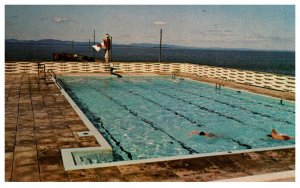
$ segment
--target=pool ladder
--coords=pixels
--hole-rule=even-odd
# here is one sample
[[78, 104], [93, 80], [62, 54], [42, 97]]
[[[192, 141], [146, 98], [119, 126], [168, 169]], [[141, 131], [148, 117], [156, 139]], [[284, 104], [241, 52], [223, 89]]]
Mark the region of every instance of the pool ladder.
[[39, 61], [37, 65], [38, 67], [38, 81], [42, 80], [46, 80], [46, 69], [45, 71], [46, 67], [45, 69], [45, 64], [41, 64]]
[[227, 77], [221, 77], [221, 81], [218, 83], [217, 81], [216, 85], [216, 89], [219, 89], [220, 91], [221, 87], [221, 86], [225, 86], [225, 84], [228, 80], [227, 81]]
[[180, 71], [179, 69], [175, 69], [172, 73], [172, 79], [173, 79], [177, 78], [175, 77], [179, 75]]
[[[39, 84], [40, 80], [45, 80], [46, 85], [54, 83], [51, 81], [51, 77], [49, 77], [48, 74], [49, 76], [49, 72], [50, 74], [50, 76], [54, 74], [56, 79], [56, 76], [54, 72], [52, 70], [53, 69], [48, 69], [50, 70], [46, 71], [46, 65], [39, 62], [38, 61], [37, 67], [38, 65], [38, 82]], [[52, 72], [51, 74], [50, 72], [52, 71]]]
[[[48, 69], [46, 72], [46, 68], [45, 64], [38, 63], [38, 82], [39, 84], [40, 80], [45, 80], [46, 85], [51, 84], [53, 84], [55, 82], [59, 88], [60, 89], [63, 87], [60, 85], [64, 85], [64, 84], [60, 78], [59, 80], [56, 76], [56, 74], [52, 69]], [[53, 82], [52, 78], [54, 78], [55, 81]]]
[[51, 79], [53, 77], [56, 84], [59, 88], [61, 91], [63, 85], [64, 86], [65, 86], [64, 82], [60, 79], [56, 77], [56, 76], [55, 72], [51, 69], [50, 68], [47, 72], [49, 77], [47, 78]]

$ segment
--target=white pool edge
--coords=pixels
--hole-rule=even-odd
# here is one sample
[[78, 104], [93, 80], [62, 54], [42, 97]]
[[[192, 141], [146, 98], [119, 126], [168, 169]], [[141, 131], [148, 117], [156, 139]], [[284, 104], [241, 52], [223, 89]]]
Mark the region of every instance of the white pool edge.
[[[51, 77], [52, 80], [64, 96], [78, 115], [89, 130], [89, 136], [94, 136], [100, 146], [101, 147], [93, 147], [73, 148], [61, 149], [61, 153], [63, 162], [65, 169], [66, 170], [73, 170], [76, 165], [72, 155], [72, 152], [86, 152], [90, 151], [99, 152], [99, 151], [108, 152], [112, 153], [112, 148], [106, 140], [94, 126], [77, 105], [67, 93], [62, 86], [57, 83], [55, 78]], [[82, 169], [84, 168], [79, 168]]]
[[178, 160], [191, 159], [195, 158], [210, 157], [215, 156], [228, 155], [246, 153], [264, 151], [269, 151], [273, 150], [284, 149], [295, 148], [295, 145], [290, 145], [288, 146], [284, 146], [265, 148], [260, 148], [244, 150], [239, 150], [223, 152], [217, 152], [200, 154], [188, 155], [177, 156], [158, 158], [146, 159], [136, 160], [124, 161], [105, 163], [94, 164], [83, 166], [70, 166], [64, 168], [67, 170], [76, 170], [83, 169], [100, 168], [118, 166], [130, 165], [148, 163], [160, 162]]
[[[252, 94], [261, 96], [270, 98], [278, 100], [280, 100], [281, 98], [271, 96], [259, 93], [257, 93], [250, 91], [246, 89], [239, 89], [228, 87], [225, 86], [227, 85], [221, 87], [221, 88], [223, 87], [227, 89], [238, 91], [243, 91], [243, 92]], [[212, 83], [207, 82], [199, 80], [195, 80], [191, 78], [184, 77], [178, 76], [178, 77], [190, 80], [191, 81], [197, 82], [201, 82], [201, 83], [210, 85], [214, 86], [214, 84]], [[295, 101], [291, 100], [282, 99], [284, 101], [289, 101], [287, 102], [294, 103], [295, 105]], [[251, 86], [254, 87], [256, 86]], [[265, 87], [264, 89], [266, 89]], [[271, 88], [270, 90], [272, 90]], [[275, 89], [274, 91], [276, 91]]]
[[279, 172], [270, 173], [255, 175], [240, 177], [236, 178], [224, 179], [213, 181], [211, 182], [267, 182], [278, 181], [282, 181], [284, 182], [290, 179], [295, 179], [296, 170], [289, 170], [289, 171], [285, 171]]

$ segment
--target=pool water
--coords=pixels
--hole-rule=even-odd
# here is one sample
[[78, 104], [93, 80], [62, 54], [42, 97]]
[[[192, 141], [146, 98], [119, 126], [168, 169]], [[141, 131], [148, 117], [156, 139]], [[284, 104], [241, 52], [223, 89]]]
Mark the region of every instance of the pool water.
[[[246, 92], [223, 88], [219, 90], [213, 85], [185, 79], [171, 79], [171, 77], [157, 76], [126, 76], [121, 79], [113, 77], [88, 76], [84, 77], [74, 76], [61, 76], [65, 89], [72, 98], [113, 148], [113, 161], [133, 160], [206, 153], [262, 148], [290, 145], [296, 144], [294, 140], [284, 141], [274, 140], [266, 136], [274, 128], [279, 132], [295, 137], [295, 103], [285, 101], [281, 105], [279, 99], [267, 97]], [[212, 133], [216, 136], [212, 138], [188, 134], [194, 130]]]

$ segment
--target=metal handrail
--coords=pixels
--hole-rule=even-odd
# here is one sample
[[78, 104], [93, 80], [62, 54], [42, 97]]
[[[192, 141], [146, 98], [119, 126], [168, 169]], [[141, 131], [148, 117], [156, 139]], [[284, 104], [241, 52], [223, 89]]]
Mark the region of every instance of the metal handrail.
[[63, 81], [61, 79], [57, 78], [56, 77], [56, 73], [51, 69], [50, 69], [46, 72], [52, 77], [53, 77], [56, 84], [59, 88], [60, 90], [64, 87], [61, 86], [64, 85]]
[[178, 74], [180, 73], [180, 69], [176, 69], [176, 70], [172, 72], [172, 79], [175, 79]]
[[219, 89], [220, 91], [221, 87], [221, 86], [225, 86], [225, 82], [228, 81], [227, 77], [221, 77], [221, 81], [217, 82], [216, 85], [216, 89]]
[[56, 75], [54, 71], [51, 69], [50, 68], [47, 72], [48, 74], [56, 79]]
[[223, 85], [224, 86], [226, 81], [228, 81], [227, 77], [221, 77], [221, 80], [220, 85]]
[[[41, 64], [39, 61], [37, 65], [38, 67], [38, 78], [39, 80], [44, 79], [46, 80], [46, 70], [45, 72], [46, 69], [45, 64]], [[43, 76], [45, 77], [40, 77], [40, 73], [42, 69], [43, 73]]]

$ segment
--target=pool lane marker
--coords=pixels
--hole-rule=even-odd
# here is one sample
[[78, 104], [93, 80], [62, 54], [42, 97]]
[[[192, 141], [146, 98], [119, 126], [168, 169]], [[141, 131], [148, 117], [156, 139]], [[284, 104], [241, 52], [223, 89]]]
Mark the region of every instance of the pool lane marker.
[[[102, 128], [105, 131], [101, 133], [108, 135], [115, 143], [115, 145], [119, 147], [121, 151], [122, 151], [127, 154], [128, 157], [131, 161], [132, 159], [132, 154], [126, 150], [121, 146], [120, 142], [115, 139], [108, 129], [106, 129], [103, 122], [101, 118], [97, 116], [92, 112], [84, 105], [82, 103], [72, 90], [73, 89], [69, 88], [66, 84], [64, 84], [66, 92], [67, 90], [70, 96], [77, 104], [82, 110], [83, 111], [87, 114], [89, 120], [90, 118], [92, 122], [95, 122], [94, 126], [98, 126], [98, 128]], [[119, 155], [118, 157], [122, 158], [123, 161], [124, 159], [123, 157]], [[99, 129], [97, 130], [101, 131]]]
[[50, 77], [56, 85], [60, 90], [63, 95], [64, 95], [66, 99], [70, 104], [81, 119], [89, 130], [90, 130], [90, 134], [92, 134], [97, 141], [100, 146], [96, 147], [71, 148], [61, 149], [61, 151], [62, 159], [65, 170], [69, 170], [78, 168], [79, 169], [83, 168], [83, 163], [81, 164], [77, 164], [77, 160], [75, 159], [75, 155], [79, 156], [83, 156], [87, 153], [98, 155], [100, 155], [106, 158], [106, 160], [111, 161], [112, 159], [112, 148], [102, 135], [100, 133], [77, 105], [68, 94], [61, 85], [66, 85], [64, 84], [57, 83], [54, 77]]
[[264, 114], [250, 110], [247, 109], [243, 107], [238, 106], [231, 104], [221, 101], [208, 97], [198, 94], [196, 94], [192, 92], [188, 92], [181, 89], [178, 90], [195, 96], [201, 97], [206, 99], [211, 100], [217, 103], [223, 104], [229, 106], [233, 108], [237, 108], [243, 110], [247, 112], [249, 112], [255, 115], [257, 115], [271, 119], [274, 121], [283, 122], [290, 125], [294, 125], [294, 124], [286, 120], [283, 120], [278, 118], [274, 118], [269, 115], [265, 114]]
[[[243, 147], [246, 147], [247, 149], [251, 149], [253, 148], [249, 145], [241, 142], [241, 141], [231, 138], [225, 138], [227, 139], [234, 142]], [[131, 93], [137, 96], [139, 96], [144, 99], [150, 102], [151, 102], [151, 100], [141, 96], [141, 95], [134, 93], [131, 91], [128, 92]], [[163, 108], [164, 108], [162, 105], [159, 104], [155, 102], [154, 104], [157, 104]], [[205, 125], [201, 125], [200, 127], [205, 127]], [[172, 110], [170, 109], [170, 111], [174, 111]], [[165, 109], [169, 109], [167, 108], [165, 108]], [[196, 125], [199, 126], [199, 124]], [[175, 114], [176, 116], [176, 111]]]
[[[193, 120], [188, 117], [184, 116], [184, 115], [169, 108], [164, 106], [153, 100], [145, 97], [141, 95], [130, 90], [128, 90], [123, 87], [122, 88], [122, 89], [132, 94], [140, 97], [145, 100], [154, 104], [162, 108], [175, 114], [176, 115], [181, 117], [194, 124], [196, 124], [196, 126], [201, 127], [205, 127], [205, 125], [198, 123], [194, 120]], [[129, 82], [125, 80], [124, 82], [129, 83]]]
[[[165, 107], [164, 107], [158, 103], [155, 102], [142, 96], [138, 94], [131, 91], [128, 92], [131, 93], [137, 96], [139, 96], [144, 99], [148, 101], [158, 105], [163, 108], [171, 111], [174, 112], [175, 115], [177, 115], [176, 113], [178, 112], [175, 112], [172, 110]], [[225, 138], [227, 139], [234, 142], [243, 147], [246, 147], [247, 149], [251, 149], [253, 148], [249, 145], [241, 142], [241, 141], [231, 138]], [[205, 125], [201, 125], [200, 127], [205, 127]], [[180, 117], [184, 117], [182, 116], [184, 115], [180, 116]], [[194, 120], [192, 123], [194, 122], [196, 123]], [[199, 124], [196, 125], [199, 126]]]
[[[264, 104], [263, 102], [255, 101], [244, 98], [244, 99], [234, 96], [232, 96], [226, 93], [220, 93], [223, 95], [236, 99], [243, 101], [251, 102], [252, 103], [257, 104], [270, 108], [278, 108], [279, 106], [278, 107], [270, 105], [271, 104]], [[295, 111], [287, 109], [279, 108], [280, 110], [292, 113], [296, 114], [295, 113]], [[291, 108], [293, 107], [288, 107]]]
[[[248, 124], [244, 122], [233, 117], [229, 116], [223, 114], [210, 109], [206, 108], [202, 106], [191, 102], [181, 98], [175, 97], [169, 94], [162, 92], [158, 90], [147, 88], [144, 87], [140, 85], [134, 84], [138, 87], [143, 88], [149, 90], [155, 91], [156, 92], [169, 97], [183, 102], [197, 107], [202, 110], [209, 111], [207, 112], [213, 113], [226, 118], [229, 119], [233, 120], [240, 123], [244, 125], [248, 125]], [[267, 130], [261, 127], [259, 127], [255, 126], [258, 129], [263, 130], [261, 131], [267, 132]], [[254, 125], [252, 125], [250, 126], [254, 126]]]
[[157, 102], [147, 98], [141, 95], [130, 90], [127, 90], [123, 88], [123, 90], [125, 90], [130, 93], [136, 96], [138, 96], [145, 100], [154, 104], [168, 111], [172, 112], [176, 115], [181, 117], [194, 124], [199, 127], [205, 127], [205, 125], [195, 122], [197, 121], [192, 120], [188, 117], [187, 117], [180, 113], [173, 110], [158, 103]]
[[[262, 102], [258, 101], [251, 100], [246, 98], [240, 98], [236, 96], [227, 94], [227, 93], [222, 92], [218, 92], [219, 94], [224, 95], [228, 97], [242, 101], [245, 101], [253, 103], [257, 105], [258, 104], [272, 109], [274, 108], [279, 109], [277, 108], [282, 106], [283, 105], [273, 106], [275, 105], [273, 102], [274, 105], [266, 104]], [[295, 113], [295, 111], [287, 109], [281, 108], [279, 108], [280, 110], [292, 113], [296, 114]], [[255, 93], [255, 95], [260, 95], [264, 97], [272, 98], [277, 99], [277, 98], [272, 97], [268, 96]], [[200, 89], [204, 87], [199, 86], [201, 87], [193, 86], [188, 86], [195, 89]], [[247, 93], [251, 93], [252, 94], [251, 92], [246, 91]], [[293, 108], [289, 106], [287, 106], [290, 108]], [[190, 80], [193, 81], [195, 80]], [[205, 84], [207, 84], [206, 82]], [[232, 90], [231, 88], [230, 90]], [[203, 91], [202, 89], [201, 91]], [[207, 89], [206, 91], [208, 91]], [[241, 93], [240, 91], [239, 93]]]
[[197, 107], [202, 110], [207, 111], [211, 113], [213, 113], [226, 118], [229, 119], [233, 120], [240, 123], [245, 124], [244, 122], [233, 117], [229, 116], [223, 114], [207, 108], [199, 105], [197, 104], [195, 104], [190, 101], [188, 101], [184, 99], [176, 97], [173, 96], [164, 92], [162, 92], [158, 90], [147, 88], [144, 87], [139, 85], [135, 85], [137, 86], [148, 90], [154, 91], [161, 94], [169, 97], [183, 102]]
[[[85, 111], [91, 116], [93, 116], [93, 117], [92, 121], [96, 123], [96, 127], [97, 126], [100, 128], [104, 129], [106, 134], [110, 136], [110, 137], [120, 149], [122, 151], [125, 153], [126, 153], [127, 157], [131, 160], [133, 159], [132, 156], [132, 154], [128, 151], [124, 149], [121, 145], [119, 141], [117, 141], [117, 138], [116, 140], [112, 134], [111, 134], [109, 130], [104, 127], [104, 124], [100, 117], [95, 116], [92, 112], [88, 110], [89, 111]], [[119, 155], [119, 157], [121, 157], [123, 161], [124, 159], [123, 157]]]
[[241, 142], [241, 141], [231, 138], [230, 138], [232, 141], [243, 147], [246, 147], [246, 149], [251, 149], [253, 148], [249, 145]]
[[137, 117], [144, 122], [152, 127], [153, 129], [158, 130], [162, 132], [178, 143], [181, 147], [185, 149], [191, 154], [198, 154], [199, 152], [187, 146], [182, 142], [178, 140], [169, 134], [164, 130], [156, 126], [155, 126], [153, 122], [145, 118], [138, 115], [139, 114], [130, 109], [125, 105], [124, 105], [120, 102], [112, 97], [106, 94], [100, 90], [99, 90], [95, 88], [92, 88], [96, 90], [94, 91], [99, 91], [101, 94], [109, 99], [119, 106], [123, 108], [131, 114]]
[[[237, 108], [251, 113], [255, 115], [257, 115], [271, 119], [274, 121], [283, 122], [290, 125], [294, 125], [294, 123], [289, 122], [289, 121], [278, 118], [273, 118], [272, 116], [265, 114], [264, 114], [250, 110], [247, 109], [243, 107], [238, 106], [231, 104], [215, 99], [202, 95], [193, 93], [192, 91], [186, 91], [177, 87], [168, 87], [168, 89], [172, 90], [177, 89], [182, 92], [190, 94], [195, 96], [204, 98], [210, 100], [211, 100], [217, 103], [223, 104], [229, 106], [233, 108]], [[160, 84], [162, 87], [167, 88], [165, 87]], [[175, 85], [178, 86], [180, 86], [180, 84]], [[193, 87], [191, 88], [195, 88], [195, 89], [197, 88]], [[199, 89], [198, 87], [197, 89]], [[155, 91], [157, 91], [156, 89]], [[242, 100], [241, 98], [240, 100]]]
[[[206, 109], [206, 108], [190, 102], [189, 101], [185, 101], [184, 99], [174, 97], [170, 95], [164, 93], [157, 90], [146, 88], [146, 89], [158, 92], [159, 93], [163, 94], [167, 96], [175, 99], [180, 100], [189, 104], [194, 105], [201, 109], [202, 108]], [[227, 139], [232, 141], [236, 143], [240, 146], [245, 147], [248, 149], [250, 149], [253, 147], [249, 145], [241, 142], [241, 141], [231, 138], [227, 138]], [[209, 109], [206, 110], [212, 113], [217, 113], [218, 115], [226, 117], [226, 118], [235, 120], [239, 122], [239, 120], [237, 120], [231, 117], [227, 117], [227, 116], [222, 114]], [[135, 85], [138, 87], [145, 88], [141, 86], [136, 84], [132, 84]], [[240, 122], [240, 123], [245, 124], [247, 124], [241, 121]], [[265, 131], [267, 131], [262, 128], [261, 129]]]

